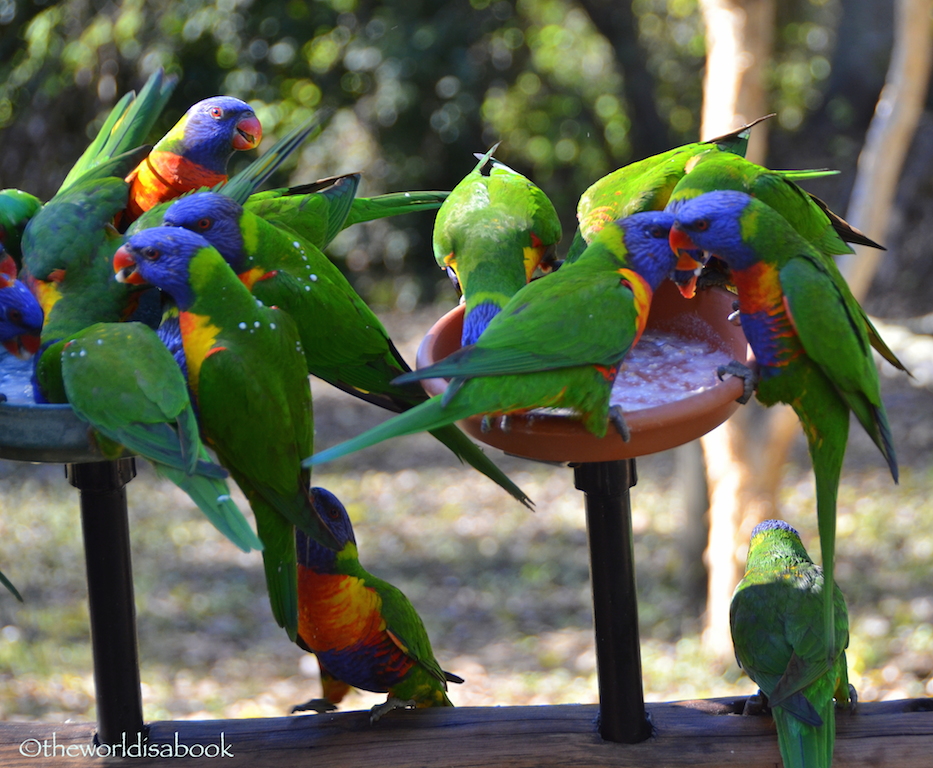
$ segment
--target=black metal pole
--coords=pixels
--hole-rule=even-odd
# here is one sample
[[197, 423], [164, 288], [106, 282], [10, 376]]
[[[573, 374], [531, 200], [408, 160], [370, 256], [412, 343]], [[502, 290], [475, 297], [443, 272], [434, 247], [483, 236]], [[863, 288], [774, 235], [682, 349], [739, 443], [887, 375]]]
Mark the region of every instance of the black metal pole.
[[574, 467], [575, 488], [584, 492], [590, 553], [590, 567], [594, 606], [594, 619], [600, 708], [599, 731], [604, 740], [635, 744], [651, 736], [651, 727], [645, 713], [639, 638], [630, 498], [629, 489], [636, 481], [634, 460], [580, 463]]
[[130, 459], [66, 465], [66, 470], [71, 484], [79, 489], [87, 575], [89, 607], [98, 721], [98, 740], [104, 744], [120, 743], [125, 735], [128, 742], [144, 732], [136, 628], [136, 620], [125, 485], [135, 476], [135, 462]]

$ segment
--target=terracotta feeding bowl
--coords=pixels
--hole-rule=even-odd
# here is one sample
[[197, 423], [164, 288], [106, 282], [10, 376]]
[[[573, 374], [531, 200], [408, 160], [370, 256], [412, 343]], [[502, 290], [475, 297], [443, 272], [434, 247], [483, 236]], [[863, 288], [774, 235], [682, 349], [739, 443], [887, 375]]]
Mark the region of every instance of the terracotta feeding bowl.
[[[580, 421], [567, 415], [542, 410], [509, 416], [503, 430], [503, 419], [493, 419], [491, 430], [484, 432], [480, 415], [459, 422], [459, 426], [476, 439], [511, 454], [537, 460], [559, 462], [592, 462], [617, 460], [645, 455], [669, 449], [696, 439], [719, 425], [738, 408], [737, 398], [743, 394], [742, 380], [729, 376], [719, 383], [714, 366], [708, 388], [652, 406], [631, 410], [622, 402], [626, 422], [631, 430], [631, 440], [625, 443], [611, 426], [603, 438], [597, 438], [585, 429]], [[664, 282], [653, 299], [643, 344], [653, 331], [674, 335], [673, 344], [681, 340], [686, 345], [702, 342], [722, 354], [726, 362], [731, 358], [743, 363], [749, 362], [749, 350], [742, 330], [727, 319], [733, 310], [734, 295], [718, 288], [701, 291], [692, 299], [683, 298], [672, 283]], [[462, 329], [463, 305], [447, 313], [430, 329], [419, 347], [416, 362], [419, 369], [442, 359], [459, 348]], [[424, 389], [433, 396], [446, 389], [447, 379], [423, 380]]]

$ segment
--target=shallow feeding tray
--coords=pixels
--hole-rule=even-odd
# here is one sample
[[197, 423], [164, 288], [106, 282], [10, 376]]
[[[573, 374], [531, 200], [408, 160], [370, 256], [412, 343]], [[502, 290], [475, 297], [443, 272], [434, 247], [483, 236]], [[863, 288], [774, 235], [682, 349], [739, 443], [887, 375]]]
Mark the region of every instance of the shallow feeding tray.
[[0, 459], [31, 462], [72, 463], [99, 461], [106, 460], [91, 436], [91, 427], [76, 416], [70, 405], [35, 404], [31, 388], [32, 360], [22, 361], [0, 348], [0, 390], [8, 399], [0, 404]]
[[[720, 383], [715, 369], [733, 359], [746, 364], [750, 358], [747, 342], [741, 328], [729, 321], [735, 295], [717, 287], [701, 291], [692, 299], [684, 299], [672, 282], [664, 282], [653, 299], [645, 334], [626, 359], [614, 389], [613, 404], [618, 396], [632, 437], [626, 444], [610, 425], [605, 437], [599, 439], [586, 430], [580, 421], [556, 410], [540, 410], [508, 416], [503, 430], [503, 418], [492, 419], [491, 430], [484, 432], [480, 415], [459, 422], [459, 426], [474, 438], [515, 456], [554, 462], [600, 462], [632, 458], [674, 448], [704, 435], [728, 418], [738, 407], [737, 399], [743, 394], [743, 380], [730, 376]], [[459, 348], [464, 314], [462, 305], [448, 312], [428, 331], [418, 350], [416, 361], [419, 369], [440, 360]], [[444, 392], [448, 380], [437, 378], [421, 382], [431, 396]]]

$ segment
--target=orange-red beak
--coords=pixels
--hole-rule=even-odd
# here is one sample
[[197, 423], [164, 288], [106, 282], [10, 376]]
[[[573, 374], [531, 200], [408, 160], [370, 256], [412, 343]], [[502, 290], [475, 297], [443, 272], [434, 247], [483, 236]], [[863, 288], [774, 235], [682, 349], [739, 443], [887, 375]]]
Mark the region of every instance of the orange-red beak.
[[675, 268], [674, 281], [684, 298], [692, 298], [695, 294], [698, 277], [704, 263], [696, 258], [695, 254], [700, 253], [700, 250], [686, 233], [675, 226], [670, 229], [669, 239], [670, 247], [678, 258]]
[[2, 342], [2, 344], [10, 353], [19, 359], [26, 360], [35, 355], [41, 345], [41, 339], [39, 335], [26, 334], [22, 334]]
[[113, 266], [117, 282], [136, 285], [141, 285], [146, 283], [136, 268], [136, 262], [134, 257], [124, 244], [115, 252], [113, 260]]
[[240, 119], [235, 126], [235, 130], [232, 141], [232, 145], [235, 150], [247, 150], [255, 148], [260, 142], [262, 138], [262, 129], [259, 119], [254, 115], [249, 115]]

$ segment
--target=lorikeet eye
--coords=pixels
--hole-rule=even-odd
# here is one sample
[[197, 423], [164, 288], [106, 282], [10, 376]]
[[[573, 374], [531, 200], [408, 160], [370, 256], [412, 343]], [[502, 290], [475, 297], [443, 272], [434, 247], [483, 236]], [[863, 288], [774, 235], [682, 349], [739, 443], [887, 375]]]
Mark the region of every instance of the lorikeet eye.
[[22, 314], [20, 310], [15, 308], [10, 308], [7, 312], [7, 317], [9, 321], [15, 324], [20, 324], [22, 320]]
[[697, 231], [706, 231], [709, 226], [709, 221], [705, 219], [700, 219], [695, 222], [692, 226], [693, 229]]
[[216, 119], [221, 119], [223, 116], [223, 109], [217, 106], [215, 106], [210, 108], [209, 112], [210, 116]]
[[144, 258], [150, 261], [154, 261], [160, 258], [160, 253], [158, 249], [152, 246], [147, 246], [140, 251], [140, 255]]
[[653, 225], [655, 226], [650, 227], [647, 233], [650, 237], [655, 238], [668, 238], [669, 231], [658, 225]]
[[196, 227], [198, 231], [205, 231], [209, 230], [212, 226], [213, 222], [210, 218], [205, 217], [200, 219], [196, 223]]

